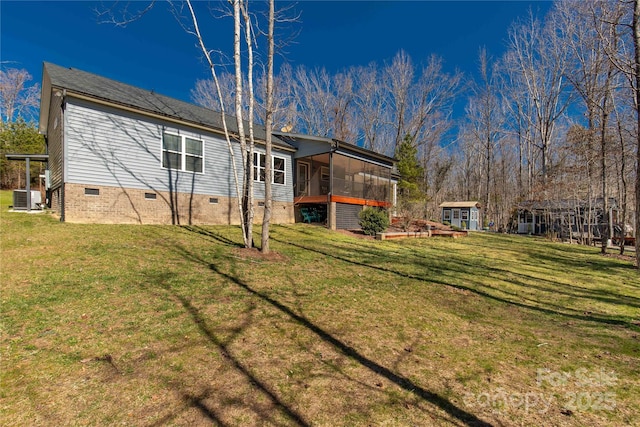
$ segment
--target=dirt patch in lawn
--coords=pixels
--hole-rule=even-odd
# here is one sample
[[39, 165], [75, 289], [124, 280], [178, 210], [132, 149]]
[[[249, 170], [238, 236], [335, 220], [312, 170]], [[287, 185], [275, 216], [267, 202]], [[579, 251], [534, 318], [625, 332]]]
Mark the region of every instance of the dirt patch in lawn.
[[362, 230], [354, 230], [338, 229], [336, 231], [342, 234], [353, 237], [363, 239], [372, 240], [376, 237], [369, 235], [365, 234]]
[[271, 262], [279, 262], [288, 261], [287, 257], [277, 252], [272, 250], [266, 254], [262, 252], [256, 248], [237, 248], [233, 250], [235, 256], [241, 259], [245, 260], [249, 259], [256, 260]]
[[631, 255], [622, 255], [618, 253], [616, 254], [612, 253], [608, 253], [604, 255], [604, 256], [621, 260], [634, 263], [634, 265], [636, 265], [635, 261], [635, 257]]

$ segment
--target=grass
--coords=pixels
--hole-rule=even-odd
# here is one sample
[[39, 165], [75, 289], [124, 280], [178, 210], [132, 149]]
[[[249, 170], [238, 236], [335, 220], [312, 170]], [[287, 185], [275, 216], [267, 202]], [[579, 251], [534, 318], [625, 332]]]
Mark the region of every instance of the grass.
[[65, 224], [46, 214], [7, 213], [10, 194], [0, 192], [2, 292], [0, 419], [1, 425], [194, 425], [205, 424], [234, 425], [634, 425], [640, 417], [640, 279], [630, 262], [600, 255], [597, 248], [552, 243], [541, 239], [476, 233], [464, 239], [422, 239], [380, 242], [360, 239], [308, 225], [273, 226], [272, 259], [253, 256], [240, 249], [240, 233], [236, 227], [190, 227]]

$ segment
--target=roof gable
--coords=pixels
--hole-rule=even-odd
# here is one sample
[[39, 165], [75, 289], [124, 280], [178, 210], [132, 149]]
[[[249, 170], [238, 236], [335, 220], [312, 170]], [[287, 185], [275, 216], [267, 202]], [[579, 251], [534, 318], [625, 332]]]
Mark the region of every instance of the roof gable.
[[478, 208], [478, 210], [481, 206], [479, 202], [477, 201], [459, 201], [457, 202], [444, 202], [439, 205], [440, 208]]
[[316, 146], [315, 154], [326, 153], [333, 151], [342, 154], [346, 154], [374, 163], [378, 163], [392, 169], [397, 161], [395, 159], [368, 149], [333, 138], [282, 132], [274, 132], [274, 134], [291, 145], [299, 149], [304, 145], [308, 145], [312, 144]]
[[[518, 204], [517, 208], [521, 210], [571, 210], [578, 208], [602, 208], [603, 204], [603, 198], [599, 197], [590, 201], [587, 199], [570, 199], [548, 200], [527, 200]], [[607, 203], [609, 208], [617, 209], [619, 206], [616, 198], [609, 197]]]

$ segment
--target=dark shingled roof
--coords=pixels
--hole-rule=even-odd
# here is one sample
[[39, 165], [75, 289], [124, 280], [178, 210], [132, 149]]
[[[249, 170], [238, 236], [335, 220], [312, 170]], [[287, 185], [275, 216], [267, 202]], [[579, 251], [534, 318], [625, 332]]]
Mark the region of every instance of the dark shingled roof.
[[[518, 204], [517, 208], [521, 210], [527, 210], [531, 211], [536, 210], [572, 210], [576, 208], [587, 208], [590, 206], [593, 208], [602, 208], [603, 204], [603, 198], [599, 197], [591, 201], [591, 205], [587, 199], [571, 199], [549, 200], [529, 200], [523, 201]], [[608, 199], [608, 205], [610, 208], [617, 209], [619, 208], [618, 203], [616, 198], [610, 197]]]
[[[382, 161], [392, 167], [395, 165], [396, 159], [374, 151], [330, 137], [324, 137], [278, 131], [274, 131], [273, 134], [278, 136], [282, 140], [297, 148], [298, 146], [306, 141], [311, 141], [324, 143], [331, 147], [338, 148], [357, 153], [374, 160]], [[326, 152], [330, 152], [328, 148]]]
[[[49, 76], [52, 86], [113, 103], [119, 104], [152, 113], [185, 121], [222, 131], [222, 113], [172, 98], [147, 90], [126, 84], [84, 71], [72, 68], [67, 68], [45, 62], [44, 67], [45, 73]], [[256, 139], [264, 141], [267, 136], [264, 127], [254, 123], [254, 134]], [[237, 134], [237, 125], [235, 117], [227, 115], [226, 122], [230, 133]], [[290, 149], [294, 148], [274, 135], [272, 139], [274, 145]], [[245, 131], [248, 136], [248, 125], [245, 121]]]

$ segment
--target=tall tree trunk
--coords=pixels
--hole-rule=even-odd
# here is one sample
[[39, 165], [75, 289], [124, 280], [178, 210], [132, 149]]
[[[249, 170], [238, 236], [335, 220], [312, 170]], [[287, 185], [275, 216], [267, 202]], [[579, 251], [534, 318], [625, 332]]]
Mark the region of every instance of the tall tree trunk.
[[[610, 234], [609, 221], [610, 223], [609, 212], [607, 177], [606, 138], [606, 127], [608, 114], [607, 114], [606, 110], [602, 112], [602, 117], [600, 141], [601, 155], [601, 179], [603, 204], [603, 212], [602, 217], [604, 225], [603, 228], [601, 247], [601, 253], [606, 254], [608, 241], [610, 238]], [[606, 98], [609, 96], [605, 93], [604, 109], [606, 109]]]
[[[237, 168], [237, 164], [235, 158], [235, 152], [228, 128], [226, 118], [225, 105], [220, 85], [210, 53], [206, 47], [200, 31], [198, 21], [190, 0], [186, 0], [194, 26], [194, 34], [198, 40], [199, 47], [207, 60], [209, 67], [215, 86], [220, 106], [221, 117], [225, 138], [229, 152], [236, 191], [237, 199], [237, 205], [240, 216], [241, 227], [243, 231], [243, 238], [245, 229], [242, 201], [242, 189]], [[246, 165], [243, 162], [243, 167]]]
[[249, 231], [251, 228], [251, 224], [247, 222], [247, 207], [253, 203], [252, 195], [249, 191], [249, 184], [247, 178], [249, 174], [247, 170], [250, 166], [243, 119], [242, 108], [243, 87], [242, 76], [241, 37], [241, 0], [233, 0], [234, 34], [234, 56], [236, 93], [235, 94], [235, 111], [239, 142], [241, 147], [243, 170], [244, 170], [242, 194], [237, 195], [242, 198], [242, 208], [240, 214], [244, 219], [241, 220], [244, 245], [248, 248], [252, 247], [252, 237]]
[[608, 197], [607, 172], [607, 149], [606, 130], [608, 125], [609, 111], [609, 100], [611, 89], [610, 84], [613, 74], [613, 65], [610, 63], [604, 86], [601, 116], [600, 142], [601, 168], [601, 177], [603, 204], [603, 213], [604, 231], [602, 238], [601, 253], [606, 254], [607, 245], [610, 238], [611, 238], [610, 217]]
[[254, 195], [254, 169], [253, 165], [255, 148], [254, 127], [254, 111], [255, 99], [253, 83], [253, 37], [252, 26], [248, 9], [248, 1], [243, 1], [241, 5], [241, 11], [244, 19], [245, 41], [247, 52], [247, 78], [249, 109], [247, 118], [249, 130], [249, 137], [245, 172], [247, 176], [246, 183], [246, 188], [245, 214], [246, 218], [245, 223], [247, 236], [250, 243], [249, 247], [253, 247], [253, 231], [254, 209], [253, 197]]
[[634, 9], [632, 26], [633, 28], [634, 53], [635, 91], [635, 98], [637, 122], [637, 147], [635, 195], [635, 210], [636, 214], [635, 223], [635, 240], [636, 266], [640, 271], [640, 0], [634, 0]]
[[620, 162], [619, 172], [620, 176], [618, 193], [621, 201], [622, 214], [619, 222], [620, 222], [622, 229], [622, 240], [620, 244], [620, 255], [623, 255], [625, 251], [624, 237], [626, 236], [627, 207], [627, 191], [626, 168], [626, 157], [625, 142], [623, 134], [622, 123], [619, 115], [616, 116], [617, 122], [617, 131], [618, 141], [620, 144], [620, 155], [618, 158]]
[[266, 254], [270, 252], [269, 241], [269, 232], [272, 208], [272, 182], [271, 177], [272, 173], [271, 162], [273, 115], [273, 87], [274, 83], [273, 74], [274, 40], [275, 9], [274, 0], [269, 0], [268, 45], [267, 68], [266, 99], [266, 114], [265, 121], [266, 143], [265, 149], [267, 161], [266, 165], [265, 194], [264, 214], [262, 226], [261, 247], [261, 251]]

